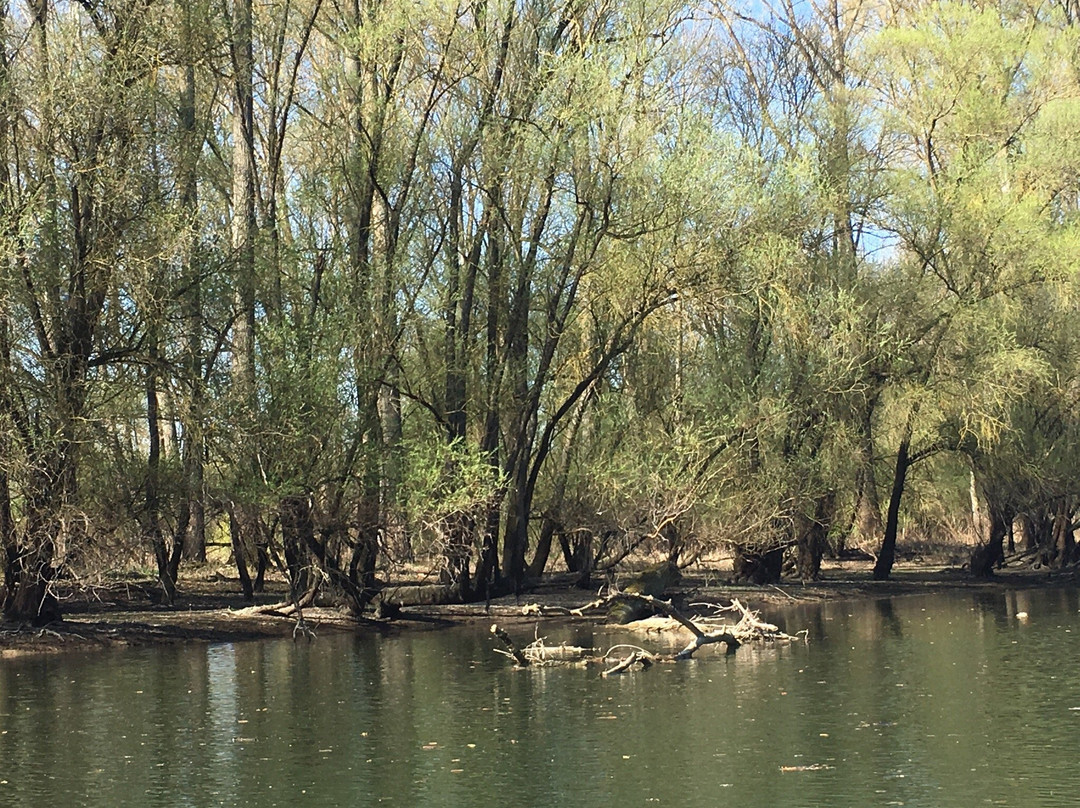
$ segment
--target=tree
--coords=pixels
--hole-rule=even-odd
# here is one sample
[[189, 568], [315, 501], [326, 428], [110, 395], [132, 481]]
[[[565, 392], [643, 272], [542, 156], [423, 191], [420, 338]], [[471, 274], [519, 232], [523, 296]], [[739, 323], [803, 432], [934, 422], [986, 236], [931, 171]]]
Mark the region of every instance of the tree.
[[152, 192], [140, 180], [151, 151], [142, 135], [151, 108], [152, 86], [145, 82], [154, 59], [149, 11], [143, 6], [51, 9], [46, 3], [33, 3], [12, 32], [29, 43], [8, 65], [7, 101], [32, 114], [7, 117], [8, 157], [6, 252], [14, 277], [8, 277], [10, 323], [19, 323], [10, 343], [6, 409], [21, 466], [18, 482], [22, 529], [10, 544], [4, 614], [15, 619], [49, 620], [60, 612], [50, 587], [67, 555], [78, 552], [89, 526], [79, 508], [79, 465], [91, 392], [106, 367], [132, 354], [130, 335], [121, 328], [127, 316], [117, 292], [144, 261], [154, 261], [155, 246]]
[[[801, 577], [816, 577], [828, 533], [844, 534], [850, 524], [860, 539], [879, 525], [872, 428], [883, 385], [884, 339], [872, 250], [875, 234], [872, 217], [882, 189], [883, 160], [866, 95], [866, 67], [861, 44], [879, 22], [871, 4], [853, 3], [768, 5], [752, 17], [733, 4], [716, 5], [713, 71], [706, 79], [722, 103], [717, 106], [718, 124], [734, 135], [750, 157], [743, 170], [756, 177], [767, 194], [751, 191], [743, 200], [743, 216], [728, 266], [720, 267], [722, 292], [709, 302], [701, 326], [717, 345], [716, 383], [729, 391], [715, 414], [749, 441], [748, 464], [739, 479], [760, 484], [747, 506], [760, 513], [750, 540], [735, 541], [737, 574], [758, 580], [779, 577], [784, 547], [798, 546], [797, 563]], [[744, 447], [743, 439], [729, 445], [725, 437], [723, 448]]]
[[1058, 278], [1065, 266], [1042, 245], [1059, 237], [1049, 206], [1061, 187], [1032, 183], [1033, 153], [1046, 115], [1055, 116], [1064, 97], [1059, 81], [1063, 39], [1028, 9], [977, 9], [959, 4], [939, 4], [900, 13], [879, 41], [882, 68], [880, 89], [896, 165], [892, 192], [882, 224], [898, 238], [894, 273], [909, 303], [897, 312], [896, 327], [910, 364], [896, 375], [901, 423], [886, 531], [874, 577], [888, 577], [893, 561], [901, 497], [911, 465], [941, 450], [992, 444], [1007, 427], [1010, 406], [1046, 368], [1034, 345], [1024, 343], [1016, 324], [1028, 313], [1016, 305], [1024, 294]]

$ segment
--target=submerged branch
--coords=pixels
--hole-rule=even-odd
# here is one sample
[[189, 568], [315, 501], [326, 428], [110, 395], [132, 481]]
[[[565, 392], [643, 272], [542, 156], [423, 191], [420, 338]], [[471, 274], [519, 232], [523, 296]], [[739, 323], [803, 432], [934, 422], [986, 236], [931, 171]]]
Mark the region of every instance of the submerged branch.
[[490, 631], [502, 643], [506, 650], [502, 652], [514, 659], [518, 666], [523, 667], [529, 666], [529, 660], [513, 641], [506, 631], [501, 628], [496, 624], [492, 624]]
[[652, 655], [642, 649], [637, 649], [625, 658], [612, 667], [602, 672], [601, 676], [605, 677], [621, 673], [629, 669], [635, 664], [640, 663], [643, 669], [649, 668], [653, 663], [654, 659]]

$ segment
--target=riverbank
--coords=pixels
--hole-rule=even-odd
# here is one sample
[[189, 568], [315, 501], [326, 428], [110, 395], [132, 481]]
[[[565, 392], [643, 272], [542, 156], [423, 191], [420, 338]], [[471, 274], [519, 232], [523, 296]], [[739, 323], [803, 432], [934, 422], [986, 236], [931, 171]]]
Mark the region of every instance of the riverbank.
[[[298, 642], [307, 642], [289, 608], [273, 608], [285, 599], [284, 582], [271, 581], [253, 604], [246, 602], [227, 570], [202, 568], [181, 579], [177, 605], [170, 607], [159, 604], [160, 590], [152, 579], [135, 576], [91, 586], [69, 587], [63, 595], [64, 621], [44, 627], [0, 623], [0, 659], [40, 654], [82, 652], [109, 648], [203, 642], [229, 642], [292, 637]], [[898, 563], [889, 581], [873, 581], [869, 561], [849, 561], [825, 563], [822, 580], [804, 584], [795, 580], [763, 587], [730, 585], [723, 565], [684, 571], [683, 581], [672, 593], [676, 598], [695, 604], [729, 603], [732, 597], [766, 613], [794, 604], [834, 600], [889, 598], [946, 591], [994, 591], [1076, 585], [1080, 579], [1077, 569], [1060, 572], [1035, 571], [1025, 568], [1007, 568], [990, 580], [976, 580], [957, 567], [910, 562]], [[495, 619], [504, 624], [563, 619], [602, 619], [573, 617], [570, 611], [590, 601], [597, 593], [573, 587], [566, 576], [554, 575], [533, 590], [516, 597], [511, 595], [486, 603], [405, 608], [396, 620], [357, 619], [337, 608], [315, 606], [304, 609], [305, 621], [317, 635], [333, 632], [391, 632], [430, 629], [465, 621]]]

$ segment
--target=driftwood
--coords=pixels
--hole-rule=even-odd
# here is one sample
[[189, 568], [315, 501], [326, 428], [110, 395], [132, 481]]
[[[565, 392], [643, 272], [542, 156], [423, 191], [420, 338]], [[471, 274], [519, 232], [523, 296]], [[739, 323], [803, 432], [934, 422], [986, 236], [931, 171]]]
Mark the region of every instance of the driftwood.
[[[739, 616], [738, 622], [732, 624], [714, 617], [691, 619], [667, 602], [649, 595], [624, 592], [614, 592], [570, 612], [581, 616], [586, 612], [608, 607], [616, 601], [625, 600], [642, 601], [649, 612], [658, 612], [668, 618], [672, 627], [686, 629], [693, 637], [679, 653], [668, 655], [653, 654], [635, 646], [615, 646], [630, 649], [630, 653], [605, 670], [603, 676], [618, 674], [636, 667], [647, 668], [655, 662], [676, 662], [690, 659], [701, 647], [721, 642], [725, 644], [727, 653], [732, 654], [742, 645], [754, 642], [789, 642], [800, 638], [783, 633], [777, 626], [762, 621], [757, 613], [749, 609], [736, 599], [728, 606], [713, 607], [716, 614], [734, 613]], [[563, 646], [547, 647], [540, 638], [520, 652], [506, 633], [496, 626], [492, 626], [492, 632], [507, 649], [499, 651], [515, 659], [519, 666], [565, 663], [609, 663], [609, 658], [615, 647], [599, 658], [589, 656], [590, 649]]]
[[288, 618], [295, 617], [296, 621], [292, 635], [294, 642], [298, 636], [303, 636], [310, 641], [316, 638], [316, 627], [310, 625], [303, 615], [303, 608], [314, 603], [318, 585], [309, 588], [303, 595], [275, 603], [252, 606], [234, 610], [230, 610], [226, 613], [231, 617], [242, 618], [257, 616], [267, 616]]
[[491, 633], [503, 644], [503, 649], [494, 649], [498, 652], [512, 658], [519, 667], [526, 667], [530, 665], [573, 664], [585, 662], [590, 656], [592, 649], [566, 645], [548, 646], [543, 638], [538, 637], [523, 649], [519, 649], [505, 630], [496, 624], [491, 626]]
[[653, 663], [653, 658], [651, 654], [640, 649], [635, 649], [632, 653], [610, 668], [602, 672], [601, 676], [606, 677], [622, 673], [630, 669], [636, 664], [640, 664], [642, 668], [649, 668]]
[[594, 606], [599, 606], [612, 599], [619, 600], [627, 600], [645, 603], [651, 610], [669, 617], [692, 633], [694, 638], [685, 648], [672, 658], [677, 661], [691, 658], [694, 653], [702, 646], [719, 642], [725, 642], [729, 654], [734, 652], [742, 643], [731, 631], [724, 628], [717, 630], [706, 632], [691, 620], [676, 609], [670, 603], [652, 596], [628, 592], [618, 592], [584, 607], [582, 611]]

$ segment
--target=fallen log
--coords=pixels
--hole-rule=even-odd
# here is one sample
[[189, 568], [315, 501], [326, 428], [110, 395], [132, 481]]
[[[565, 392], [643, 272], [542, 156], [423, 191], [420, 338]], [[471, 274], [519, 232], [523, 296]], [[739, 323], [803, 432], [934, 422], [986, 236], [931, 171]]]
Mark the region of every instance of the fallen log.
[[371, 602], [375, 610], [375, 616], [379, 618], [392, 618], [397, 617], [402, 607], [452, 604], [461, 602], [461, 594], [459, 586], [432, 584], [430, 585], [412, 585], [390, 586], [382, 588]]
[[586, 605], [581, 611], [603, 604], [610, 600], [640, 602], [645, 604], [647, 613], [658, 612], [667, 616], [691, 632], [694, 638], [689, 644], [672, 658], [679, 661], [691, 658], [698, 649], [706, 645], [722, 642], [726, 644], [728, 654], [733, 653], [742, 643], [730, 630], [722, 629], [707, 632], [672, 606], [670, 602], [664, 601], [651, 595], [623, 591], [610, 594], [605, 598]]
[[592, 648], [587, 648], [562, 644], [554, 646], [547, 645], [543, 638], [537, 638], [524, 649], [525, 656], [535, 664], [558, 663], [578, 663], [588, 658], [592, 652]]
[[526, 667], [532, 665], [563, 664], [578, 664], [588, 661], [593, 649], [562, 644], [555, 646], [548, 646], [544, 639], [539, 637], [520, 650], [508, 633], [495, 623], [489, 631], [503, 644], [503, 649], [496, 649], [496, 651], [514, 659], [519, 667]]
[[[624, 672], [639, 664], [645, 668], [656, 662], [677, 662], [690, 659], [701, 647], [722, 642], [726, 645], [726, 653], [731, 654], [744, 644], [752, 642], [789, 642], [800, 638], [783, 633], [777, 626], [762, 621], [757, 613], [749, 609], [736, 599], [728, 606], [713, 607], [718, 614], [733, 612], [739, 615], [739, 621], [733, 625], [728, 622], [718, 622], [717, 617], [691, 619], [667, 602], [649, 595], [625, 592], [615, 592], [570, 612], [579, 616], [591, 610], [607, 607], [617, 600], [641, 601], [649, 612], [660, 612], [669, 619], [673, 626], [690, 631], [692, 638], [689, 643], [675, 654], [657, 655], [632, 646], [630, 654], [602, 673], [607, 676]], [[609, 651], [601, 657], [588, 657], [589, 649], [573, 647], [555, 647], [565, 649], [559, 653], [552, 653], [555, 649], [545, 647], [542, 640], [537, 640], [523, 652], [518, 651], [526, 661], [517, 663], [523, 667], [529, 664], [548, 664], [571, 661], [575, 663], [608, 663]], [[492, 632], [510, 651], [499, 651], [518, 660], [516, 649], [506, 632], [492, 625]]]
[[681, 580], [681, 574], [677, 566], [669, 561], [641, 571], [622, 584], [618, 591], [625, 593], [628, 597], [617, 599], [609, 608], [609, 622], [622, 625], [650, 616], [654, 612], [651, 608], [652, 601], [647, 598], [634, 598], [628, 596], [641, 595], [659, 599], [668, 588]]

